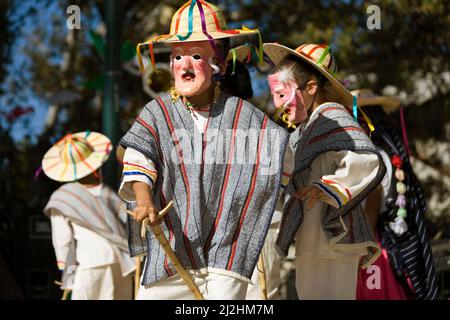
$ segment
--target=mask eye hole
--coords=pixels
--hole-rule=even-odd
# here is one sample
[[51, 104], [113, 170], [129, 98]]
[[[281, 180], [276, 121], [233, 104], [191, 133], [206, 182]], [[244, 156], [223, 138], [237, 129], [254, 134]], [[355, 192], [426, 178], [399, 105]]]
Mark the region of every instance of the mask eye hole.
[[284, 94], [280, 94], [279, 96], [280, 98], [284, 98], [285, 95]]
[[180, 55], [176, 55], [175, 58], [176, 61], [181, 61], [182, 60], [182, 56]]
[[192, 56], [194, 60], [198, 61], [198, 60], [202, 59], [201, 55], [197, 54], [195, 54]]

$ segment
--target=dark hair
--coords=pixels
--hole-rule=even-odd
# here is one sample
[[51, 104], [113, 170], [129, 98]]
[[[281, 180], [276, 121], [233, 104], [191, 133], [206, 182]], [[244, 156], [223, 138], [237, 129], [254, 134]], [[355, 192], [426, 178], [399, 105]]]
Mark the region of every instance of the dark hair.
[[231, 95], [236, 96], [245, 100], [252, 98], [253, 94], [250, 75], [245, 65], [239, 61], [236, 61], [234, 73], [233, 75], [233, 63], [228, 63], [226, 72], [224, 77], [221, 82], [221, 87], [222, 91]]
[[230, 39], [228, 38], [223, 38], [225, 39], [220, 39], [215, 41], [217, 48], [222, 56], [223, 60], [225, 61], [230, 50]]

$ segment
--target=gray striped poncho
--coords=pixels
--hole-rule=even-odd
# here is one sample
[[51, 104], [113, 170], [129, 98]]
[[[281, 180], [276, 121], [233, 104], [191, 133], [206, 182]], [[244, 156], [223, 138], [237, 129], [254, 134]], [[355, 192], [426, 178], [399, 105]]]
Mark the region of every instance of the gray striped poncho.
[[[180, 100], [173, 102], [168, 93], [147, 104], [120, 143], [125, 147], [131, 147], [141, 152], [155, 163], [158, 175], [154, 189], [153, 201], [157, 209], [164, 207], [171, 199], [175, 205], [169, 212], [162, 226], [171, 246], [185, 269], [224, 273], [246, 281], [250, 279], [266, 236], [275, 207], [280, 182], [284, 148], [287, 141], [287, 133], [253, 105], [236, 97], [232, 97], [222, 93], [212, 107], [204, 135], [198, 131], [189, 112]], [[139, 232], [141, 224], [129, 218], [129, 243], [131, 256], [147, 254], [146, 262], [142, 284], [146, 285], [171, 276], [176, 272], [153, 234], [147, 231], [147, 239], [141, 239]]]
[[[118, 257], [120, 257], [120, 251], [126, 253], [128, 252], [126, 232], [126, 227], [119, 217], [120, 209], [122, 202], [115, 192], [105, 185], [102, 186], [100, 197], [95, 196], [79, 183], [73, 182], [64, 184], [53, 193], [49, 201], [44, 209], [44, 214], [50, 216], [52, 209], [56, 209], [71, 222], [88, 229], [108, 240]], [[67, 256], [65, 262], [66, 266], [62, 276], [63, 288], [72, 288], [73, 278], [77, 267], [76, 246], [76, 240], [72, 238]], [[119, 264], [123, 275], [124, 276], [130, 272], [130, 262], [119, 258]]]
[[290, 144], [295, 152], [295, 160], [294, 170], [291, 176], [291, 180], [285, 190], [285, 202], [279, 235], [276, 241], [277, 250], [283, 255], [287, 255], [289, 247], [293, 240], [302, 222], [304, 216], [302, 201], [297, 199], [293, 194], [301, 188], [306, 187], [301, 181], [308, 181], [309, 167], [317, 156], [328, 151], [338, 151], [345, 150], [370, 152], [378, 155], [380, 165], [375, 178], [361, 193], [351, 199], [339, 209], [325, 204], [321, 219], [323, 230], [329, 241], [337, 248], [341, 245], [369, 243], [369, 253], [365, 258], [365, 267], [373, 262], [379, 254], [367, 219], [360, 203], [381, 182], [386, 170], [381, 157], [368, 137], [349, 113], [343, 106], [335, 103], [327, 103], [319, 106], [318, 115], [316, 119], [301, 126], [291, 134]]
[[44, 209], [44, 214], [50, 217], [51, 209], [56, 209], [72, 222], [89, 229], [95, 232], [105, 238], [111, 243], [123, 251], [128, 251], [126, 236], [126, 229], [125, 224], [119, 219], [119, 213], [121, 201], [117, 194], [104, 184], [102, 187], [100, 197], [95, 196], [79, 183], [74, 182], [64, 184], [53, 193], [49, 201]]

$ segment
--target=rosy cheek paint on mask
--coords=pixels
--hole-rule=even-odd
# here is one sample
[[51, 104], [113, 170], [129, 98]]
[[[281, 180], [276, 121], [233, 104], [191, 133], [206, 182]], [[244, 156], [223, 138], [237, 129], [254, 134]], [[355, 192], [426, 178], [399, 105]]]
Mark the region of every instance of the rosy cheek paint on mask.
[[210, 62], [214, 56], [214, 53], [210, 47], [209, 43], [197, 43], [192, 44], [188, 43], [173, 46], [171, 60], [172, 71], [175, 81], [175, 87], [179, 94], [186, 97], [196, 96], [201, 94], [207, 90], [211, 86], [213, 73], [213, 69], [210, 64]]
[[276, 108], [283, 108], [288, 115], [288, 120], [293, 123], [299, 123], [305, 120], [304, 118], [305, 110], [305, 106], [303, 98], [301, 94], [297, 89], [298, 85], [294, 80], [281, 81], [278, 73], [268, 76], [268, 81]]

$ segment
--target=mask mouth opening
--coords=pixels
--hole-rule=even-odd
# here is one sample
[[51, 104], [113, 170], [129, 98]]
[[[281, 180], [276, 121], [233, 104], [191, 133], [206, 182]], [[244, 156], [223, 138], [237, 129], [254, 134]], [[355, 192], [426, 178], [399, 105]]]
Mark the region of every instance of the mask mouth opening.
[[185, 72], [184, 72], [181, 77], [184, 83], [185, 82], [194, 82], [195, 78], [195, 74], [194, 70], [189, 70]]

